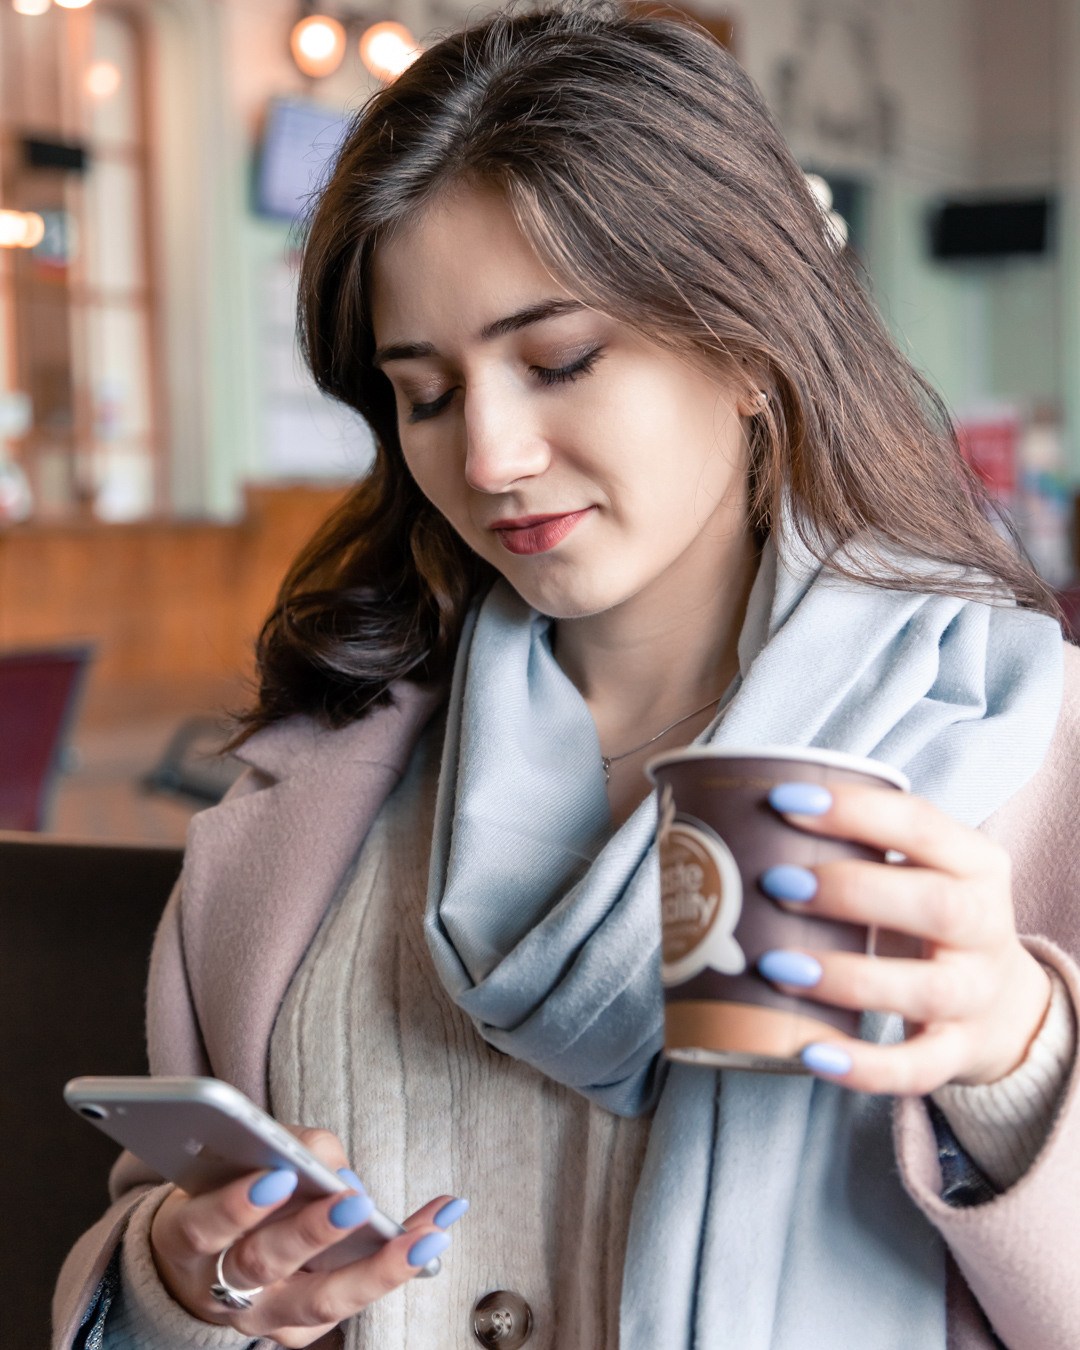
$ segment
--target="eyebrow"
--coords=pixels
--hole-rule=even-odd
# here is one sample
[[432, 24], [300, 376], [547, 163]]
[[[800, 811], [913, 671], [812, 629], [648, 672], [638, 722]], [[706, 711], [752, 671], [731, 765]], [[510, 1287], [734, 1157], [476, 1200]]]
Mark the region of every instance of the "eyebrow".
[[[586, 306], [578, 301], [566, 299], [549, 299], [529, 305], [509, 315], [493, 321], [480, 331], [479, 340], [485, 342], [504, 336], [545, 320], [565, 314], [584, 310]], [[373, 365], [380, 369], [386, 362], [423, 358], [438, 355], [433, 344], [424, 342], [408, 343], [391, 344], [377, 349], [373, 357]]]

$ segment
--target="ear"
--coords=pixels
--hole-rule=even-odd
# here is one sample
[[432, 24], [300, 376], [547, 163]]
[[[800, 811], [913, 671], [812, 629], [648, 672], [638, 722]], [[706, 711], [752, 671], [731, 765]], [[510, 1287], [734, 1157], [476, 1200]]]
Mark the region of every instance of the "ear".
[[736, 406], [740, 416], [748, 418], [761, 415], [766, 409], [773, 394], [773, 386], [767, 361], [747, 354], [740, 359], [737, 380], [739, 395]]
[[745, 417], [751, 417], [759, 415], [766, 409], [769, 399], [769, 392], [763, 388], [752, 388], [739, 398], [736, 405], [740, 416]]

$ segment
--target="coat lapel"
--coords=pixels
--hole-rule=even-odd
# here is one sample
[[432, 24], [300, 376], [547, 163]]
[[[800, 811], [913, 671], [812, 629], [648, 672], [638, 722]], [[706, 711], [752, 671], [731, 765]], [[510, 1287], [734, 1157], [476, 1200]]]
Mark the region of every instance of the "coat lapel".
[[268, 1103], [269, 1040], [280, 1003], [326, 910], [347, 875], [379, 807], [400, 779], [419, 734], [441, 700], [441, 692], [400, 683], [394, 687], [395, 704], [339, 731], [328, 731], [305, 717], [294, 717], [253, 737], [238, 754], [251, 768], [240, 791], [192, 821], [184, 870], [181, 928], [191, 995], [213, 1074], [235, 1084], [261, 1106]]

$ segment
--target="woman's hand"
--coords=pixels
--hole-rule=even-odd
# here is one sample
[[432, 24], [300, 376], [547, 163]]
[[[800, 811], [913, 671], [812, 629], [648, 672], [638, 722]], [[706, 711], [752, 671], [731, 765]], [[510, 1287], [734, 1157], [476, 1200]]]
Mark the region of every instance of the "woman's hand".
[[[385, 1244], [378, 1253], [331, 1272], [307, 1273], [301, 1267], [364, 1223], [374, 1207], [352, 1172], [344, 1176], [355, 1183], [354, 1190], [313, 1201], [299, 1208], [288, 1206], [296, 1174], [286, 1170], [257, 1173], [196, 1197], [176, 1188], [161, 1205], [151, 1227], [151, 1247], [159, 1274], [171, 1297], [198, 1319], [232, 1326], [253, 1337], [267, 1337], [286, 1347], [306, 1347], [341, 1322], [415, 1276], [450, 1241], [435, 1220], [447, 1226], [463, 1213], [466, 1204], [447, 1195], [432, 1201], [404, 1222], [406, 1233]], [[223, 1274], [238, 1290], [262, 1286], [250, 1309], [233, 1312], [211, 1296], [219, 1254], [228, 1247]], [[295, 1128], [291, 1131], [332, 1170], [345, 1170], [346, 1158], [339, 1140], [328, 1131]]]
[[[762, 888], [791, 911], [874, 926], [921, 939], [923, 958], [904, 959], [837, 952], [766, 953], [758, 969], [785, 991], [841, 1007], [901, 1014], [909, 1037], [900, 1045], [883, 1046], [848, 1038], [809, 1046], [803, 1053], [806, 1066], [836, 1082], [867, 1092], [924, 1095], [947, 1083], [988, 1084], [1006, 1076], [1023, 1061], [1045, 1015], [1050, 995], [1049, 976], [1017, 939], [1012, 901], [1010, 859], [1003, 849], [977, 831], [957, 823], [923, 799], [888, 789], [846, 785], [827, 790], [807, 783], [774, 788], [769, 801], [789, 823], [806, 830], [902, 853], [905, 865], [851, 860], [827, 862], [814, 869], [775, 868], [761, 879]], [[794, 891], [810, 898], [792, 899]]]

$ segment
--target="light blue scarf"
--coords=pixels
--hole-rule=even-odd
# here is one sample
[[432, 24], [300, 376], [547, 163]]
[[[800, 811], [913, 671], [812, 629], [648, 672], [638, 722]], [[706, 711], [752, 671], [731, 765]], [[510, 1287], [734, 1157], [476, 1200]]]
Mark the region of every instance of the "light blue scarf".
[[[945, 1350], [944, 1257], [939, 1238], [900, 1186], [892, 1150], [889, 1099], [856, 1094], [815, 1079], [663, 1065], [655, 802], [648, 798], [613, 836], [595, 728], [583, 699], [553, 659], [549, 624], [499, 581], [474, 616], [462, 640], [452, 689], [433, 844], [427, 937], [445, 987], [491, 1043], [618, 1114], [656, 1110], [632, 1216], [621, 1313], [620, 1350], [909, 1350]], [[1061, 699], [1062, 639], [1051, 619], [1014, 609], [842, 583], [797, 548], [781, 562], [770, 544], [763, 557], [739, 643], [740, 672], [719, 721], [701, 738], [717, 745], [778, 744], [825, 747], [875, 758], [905, 771], [915, 790], [970, 826], [979, 824], [1032, 777], [1048, 749]], [[865, 1017], [863, 1034], [881, 1041], [900, 1036], [899, 1018]]]

